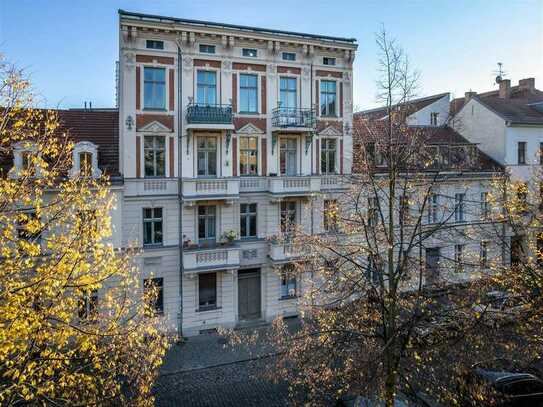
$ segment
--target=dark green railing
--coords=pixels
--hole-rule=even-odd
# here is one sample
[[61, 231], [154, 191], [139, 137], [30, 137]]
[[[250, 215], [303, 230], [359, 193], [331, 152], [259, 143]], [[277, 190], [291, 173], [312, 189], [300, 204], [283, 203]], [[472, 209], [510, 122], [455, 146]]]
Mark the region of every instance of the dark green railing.
[[232, 124], [232, 119], [233, 117], [231, 105], [207, 105], [192, 103], [187, 107], [186, 116], [187, 124]]
[[272, 126], [277, 127], [298, 127], [311, 128], [315, 127], [316, 121], [315, 110], [313, 109], [290, 108], [281, 107], [272, 110]]

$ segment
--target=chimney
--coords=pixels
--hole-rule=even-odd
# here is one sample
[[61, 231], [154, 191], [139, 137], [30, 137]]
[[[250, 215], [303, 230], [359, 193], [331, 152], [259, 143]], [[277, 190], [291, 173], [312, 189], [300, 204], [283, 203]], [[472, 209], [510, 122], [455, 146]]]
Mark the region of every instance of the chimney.
[[534, 93], [535, 89], [535, 78], [527, 78], [519, 80], [519, 89], [521, 90], [525, 90], [529, 93]]
[[503, 99], [509, 99], [511, 92], [510, 80], [508, 79], [504, 79], [499, 82], [499, 97]]
[[467, 102], [473, 97], [477, 95], [477, 92], [472, 91], [470, 90], [469, 92], [465, 92], [465, 103]]

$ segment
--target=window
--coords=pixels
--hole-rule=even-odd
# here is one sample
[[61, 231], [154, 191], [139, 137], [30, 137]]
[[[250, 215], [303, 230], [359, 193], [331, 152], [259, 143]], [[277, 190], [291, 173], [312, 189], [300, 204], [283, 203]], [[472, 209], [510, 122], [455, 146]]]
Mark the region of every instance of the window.
[[438, 221], [438, 211], [439, 199], [439, 195], [435, 193], [432, 193], [429, 198], [428, 207], [428, 223], [437, 223]]
[[486, 241], [481, 241], [480, 244], [480, 265], [482, 268], [486, 268], [488, 263], [488, 242]]
[[151, 49], [158, 49], [160, 50], [164, 49], [164, 43], [163, 41], [155, 40], [146, 40], [146, 48]]
[[519, 210], [522, 212], [526, 212], [528, 209], [528, 204], [527, 200], [528, 196], [528, 184], [526, 183], [520, 183], [516, 186], [516, 190]]
[[30, 150], [23, 150], [21, 153], [21, 170], [27, 172], [24, 174], [31, 177], [35, 175], [35, 164], [34, 160], [35, 160], [34, 156], [35, 152]]
[[378, 202], [376, 197], [369, 197], [368, 200], [368, 226], [373, 227], [377, 225], [379, 213], [378, 215]]
[[144, 109], [166, 110], [166, 91], [165, 72], [165, 68], [144, 67]]
[[455, 219], [456, 222], [462, 222], [465, 220], [464, 217], [465, 203], [464, 205], [465, 195], [464, 193], [456, 193], [455, 196], [455, 205], [454, 209]]
[[253, 203], [254, 204], [240, 204], [240, 232], [241, 238], [249, 238], [257, 236], [257, 204]]
[[217, 142], [215, 137], [198, 137], [197, 142], [197, 176], [216, 176], [217, 164], [216, 158], [217, 156]]
[[430, 115], [430, 121], [432, 126], [436, 126], [438, 125], [439, 113], [437, 112], [431, 112]]
[[79, 155], [79, 167], [80, 165], [79, 172], [80, 176], [84, 177], [88, 177], [92, 175], [92, 153], [88, 152], [80, 152]]
[[427, 248], [425, 251], [426, 274], [426, 278], [429, 283], [433, 283], [438, 279], [440, 270], [440, 265], [441, 251], [439, 247], [435, 247], [431, 248]]
[[324, 217], [323, 215], [324, 230], [327, 232], [333, 232], [337, 231], [338, 227], [338, 209], [337, 200], [324, 200]]
[[456, 272], [462, 272], [463, 270], [463, 264], [464, 258], [463, 260], [464, 249], [464, 245], [460, 244], [456, 244], [458, 245], [455, 245], [455, 255], [454, 259], [455, 263], [454, 267]]
[[197, 73], [197, 96], [196, 100], [198, 105], [216, 105], [216, 72], [212, 71], [205, 71], [199, 70]]
[[336, 160], [336, 154], [337, 144], [335, 139], [325, 138], [322, 139], [321, 154], [321, 174], [332, 174], [336, 173], [336, 166], [335, 168]]
[[405, 194], [399, 197], [399, 217], [401, 224], [405, 224], [409, 223], [410, 219], [410, 205], [409, 198], [410, 197]]
[[543, 165], [543, 143], [540, 143], [539, 154], [539, 159], [540, 165]]
[[147, 177], [161, 177], [165, 176], [165, 138], [162, 136], [144, 136], [144, 175]]
[[198, 279], [199, 308], [199, 310], [206, 310], [213, 309], [217, 307], [217, 277], [216, 273], [208, 273], [204, 274], [199, 274]]
[[296, 223], [296, 201], [282, 201], [281, 204], [280, 222], [281, 228], [281, 233], [290, 233], [294, 230], [294, 226]]
[[322, 116], [336, 116], [336, 81], [322, 80], [320, 83], [320, 111]]
[[256, 49], [244, 48], [242, 50], [242, 56], [247, 57], [252, 57], [256, 58], [257, 56], [257, 51]]
[[215, 54], [215, 49], [216, 49], [215, 45], [201, 44], [199, 46], [199, 52], [202, 53]]
[[297, 296], [297, 281], [295, 271], [293, 265], [285, 265], [281, 272], [281, 288], [280, 286], [281, 294], [281, 298], [291, 298]]
[[41, 237], [42, 228], [41, 223], [35, 211], [20, 211], [17, 216], [17, 225], [16, 229], [18, 238], [30, 242], [38, 241]]
[[481, 195], [481, 218], [485, 220], [489, 218], [490, 213], [490, 209], [489, 194], [488, 192], [482, 192]]
[[291, 52], [283, 52], [282, 55], [282, 59], [288, 61], [295, 61], [296, 59], [296, 54]]
[[83, 320], [91, 318], [96, 315], [97, 306], [98, 298], [98, 290], [92, 290], [85, 293], [79, 300], [79, 307], [78, 314], [79, 318]]
[[240, 112], [247, 113], [258, 113], [258, 103], [257, 88], [258, 76], [250, 74], [240, 74]]
[[280, 77], [280, 107], [290, 109], [295, 109], [297, 106], [297, 79], [290, 77]]
[[336, 65], [336, 58], [330, 57], [323, 57], [323, 64], [326, 65], [332, 65], [330, 66]]
[[240, 147], [240, 176], [258, 175], [258, 137], [239, 137]]
[[164, 310], [163, 285], [163, 278], [154, 278], [150, 279], [144, 279], [144, 298], [149, 301], [149, 305], [154, 314], [163, 314]]
[[200, 244], [209, 244], [215, 242], [216, 238], [216, 206], [198, 206], [198, 238]]
[[144, 234], [143, 245], [161, 245], [163, 242], [163, 229], [162, 208], [143, 208], [143, 222]]
[[279, 157], [280, 163], [280, 175], [296, 175], [297, 171], [297, 140], [293, 138], [284, 138], [284, 137], [280, 139], [280, 152]]
[[526, 163], [526, 142], [518, 142], [518, 164], [521, 165], [525, 165]]

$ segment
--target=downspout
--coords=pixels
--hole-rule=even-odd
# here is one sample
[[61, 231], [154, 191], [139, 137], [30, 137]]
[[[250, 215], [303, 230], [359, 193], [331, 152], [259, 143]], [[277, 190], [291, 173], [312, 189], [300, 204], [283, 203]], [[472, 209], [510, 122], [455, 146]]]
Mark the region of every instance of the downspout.
[[177, 63], [178, 95], [177, 99], [178, 107], [178, 175], [179, 179], [178, 184], [179, 214], [179, 242], [180, 252], [179, 250], [180, 262], [179, 293], [180, 301], [178, 323], [178, 336], [181, 340], [183, 331], [183, 285], [184, 265], [183, 256], [184, 252], [183, 229], [183, 199], [182, 192], [183, 184], [182, 155], [183, 151], [182, 144], [182, 105], [182, 52], [178, 41], [177, 44]]
[[[313, 101], [313, 85], [314, 87], [313, 78], [313, 62], [311, 63], [310, 82], [310, 110], [312, 109]], [[311, 201], [311, 235], [314, 236], [314, 200], [312, 196]], [[318, 155], [318, 152], [315, 147], [315, 156], [313, 156], [313, 146], [314, 144], [312, 139], [311, 148], [311, 158], [312, 162], [316, 155]], [[317, 164], [317, 160], [315, 160], [315, 173], [318, 173]], [[310, 167], [313, 168], [313, 162]], [[311, 136], [313, 139], [313, 132]], [[316, 115], [316, 110], [315, 113]]]

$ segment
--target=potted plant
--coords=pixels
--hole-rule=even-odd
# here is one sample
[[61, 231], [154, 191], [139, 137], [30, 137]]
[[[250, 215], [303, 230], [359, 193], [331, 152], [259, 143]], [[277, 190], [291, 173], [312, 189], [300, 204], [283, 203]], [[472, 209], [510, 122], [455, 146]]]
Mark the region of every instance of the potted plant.
[[235, 230], [230, 230], [224, 232], [221, 237], [221, 242], [224, 244], [231, 244], [237, 238], [237, 234]]

